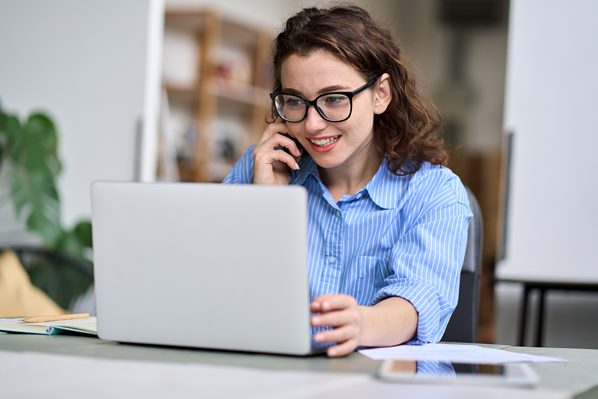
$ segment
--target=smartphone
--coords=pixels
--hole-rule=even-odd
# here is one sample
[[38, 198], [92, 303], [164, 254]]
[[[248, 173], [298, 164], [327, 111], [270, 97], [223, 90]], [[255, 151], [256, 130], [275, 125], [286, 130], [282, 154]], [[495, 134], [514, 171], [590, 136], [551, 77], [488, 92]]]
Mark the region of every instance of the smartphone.
[[429, 383], [440, 384], [498, 386], [535, 387], [538, 382], [537, 376], [531, 367], [526, 364], [514, 363], [501, 365], [493, 364], [468, 364], [433, 361], [384, 360], [378, 372], [379, 378], [388, 381], [404, 383], [416, 383], [425, 384]]

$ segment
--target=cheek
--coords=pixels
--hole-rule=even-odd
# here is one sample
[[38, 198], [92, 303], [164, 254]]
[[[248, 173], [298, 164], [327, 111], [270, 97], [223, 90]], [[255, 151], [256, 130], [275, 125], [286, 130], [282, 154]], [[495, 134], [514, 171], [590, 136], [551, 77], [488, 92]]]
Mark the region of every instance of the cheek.
[[352, 128], [360, 130], [369, 130], [373, 127], [373, 123], [375, 115], [375, 108], [373, 102], [365, 101], [358, 104], [354, 104], [353, 109], [351, 116], [347, 122], [350, 122]]
[[[350, 119], [351, 123], [350, 126], [347, 126], [347, 131], [353, 132], [353, 136], [357, 138], [363, 138], [369, 135], [373, 134], [374, 120], [374, 114], [362, 114], [360, 115], [352, 115]], [[352, 117], [355, 116], [355, 118]]]
[[301, 130], [302, 123], [286, 123], [286, 126], [289, 131], [291, 135], [296, 137], [301, 136], [302, 128]]

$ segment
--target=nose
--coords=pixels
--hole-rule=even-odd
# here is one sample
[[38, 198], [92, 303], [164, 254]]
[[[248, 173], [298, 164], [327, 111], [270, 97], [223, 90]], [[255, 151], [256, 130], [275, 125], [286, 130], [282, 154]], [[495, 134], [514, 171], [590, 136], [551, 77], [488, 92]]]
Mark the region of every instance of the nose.
[[304, 122], [305, 129], [307, 133], [314, 133], [323, 130], [327, 125], [327, 121], [322, 118], [319, 114], [315, 108], [315, 106], [310, 106], [308, 110], [306, 118]]

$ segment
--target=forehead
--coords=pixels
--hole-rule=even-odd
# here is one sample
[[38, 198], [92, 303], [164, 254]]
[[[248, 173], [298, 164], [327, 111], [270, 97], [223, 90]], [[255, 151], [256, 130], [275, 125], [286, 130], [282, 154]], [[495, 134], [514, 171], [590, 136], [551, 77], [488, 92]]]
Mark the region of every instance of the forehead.
[[287, 57], [283, 62], [281, 68], [281, 82], [283, 88], [290, 88], [301, 91], [306, 94], [310, 92], [315, 92], [324, 87], [335, 86], [351, 87], [363, 83], [364, 78], [361, 74], [355, 67], [332, 54], [322, 50], [318, 50], [305, 55], [293, 54]]

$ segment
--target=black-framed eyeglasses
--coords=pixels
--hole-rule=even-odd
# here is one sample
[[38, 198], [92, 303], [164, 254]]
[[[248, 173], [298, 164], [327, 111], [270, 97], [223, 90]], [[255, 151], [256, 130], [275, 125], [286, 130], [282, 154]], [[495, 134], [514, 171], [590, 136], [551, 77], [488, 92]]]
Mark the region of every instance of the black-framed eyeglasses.
[[276, 112], [285, 122], [297, 123], [303, 121], [307, 116], [309, 107], [313, 106], [321, 117], [327, 121], [332, 122], [342, 122], [346, 120], [351, 116], [352, 110], [352, 101], [353, 97], [373, 85], [378, 79], [378, 77], [374, 77], [366, 83], [353, 91], [345, 92], [334, 92], [324, 93], [312, 100], [305, 99], [295, 94], [282, 92], [274, 92], [270, 94]]

